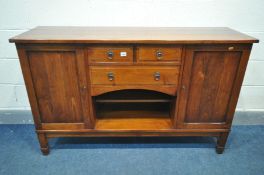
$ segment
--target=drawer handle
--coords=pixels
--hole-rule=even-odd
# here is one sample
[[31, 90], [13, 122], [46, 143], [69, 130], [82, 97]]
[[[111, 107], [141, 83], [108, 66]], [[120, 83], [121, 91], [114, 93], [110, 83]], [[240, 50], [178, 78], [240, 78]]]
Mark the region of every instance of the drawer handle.
[[154, 75], [154, 79], [157, 81], [161, 80], [160, 79], [160, 73], [159, 72], [155, 72]]
[[161, 60], [163, 55], [164, 54], [160, 51], [157, 51], [156, 54], [158, 60]]
[[234, 48], [233, 46], [230, 47], [228, 47], [228, 51], [229, 49], [230, 51], [235, 49]]
[[114, 74], [111, 72], [110, 72], [107, 74], [108, 78], [109, 81], [113, 81], [114, 79]]
[[109, 60], [112, 60], [114, 55], [113, 51], [108, 51], [107, 54]]

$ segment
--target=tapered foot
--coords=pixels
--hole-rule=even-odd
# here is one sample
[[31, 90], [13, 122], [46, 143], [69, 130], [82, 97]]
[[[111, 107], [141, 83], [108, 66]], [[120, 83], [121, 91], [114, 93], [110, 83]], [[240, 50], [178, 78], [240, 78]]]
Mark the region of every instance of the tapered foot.
[[38, 137], [41, 151], [43, 155], [48, 155], [49, 153], [49, 149], [48, 140], [45, 134], [43, 133], [38, 133]]
[[222, 154], [223, 153], [225, 148], [225, 144], [226, 144], [229, 133], [230, 132], [224, 132], [226, 133], [221, 133], [218, 138], [217, 141], [216, 151], [218, 154]]
[[218, 154], [222, 154], [223, 153], [225, 148], [223, 147], [216, 147], [216, 151]]
[[43, 155], [48, 155], [49, 153], [49, 148], [41, 148], [41, 151]]

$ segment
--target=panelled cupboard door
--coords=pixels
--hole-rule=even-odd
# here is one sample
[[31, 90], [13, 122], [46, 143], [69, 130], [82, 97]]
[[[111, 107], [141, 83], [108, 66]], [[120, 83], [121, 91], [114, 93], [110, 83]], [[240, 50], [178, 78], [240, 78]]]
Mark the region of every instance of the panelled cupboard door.
[[185, 61], [183, 71], [181, 88], [179, 97], [178, 114], [176, 125], [179, 128], [226, 128], [231, 124], [237, 101], [244, 74], [243, 67], [245, 69], [248, 59], [251, 45], [240, 45], [234, 46], [217, 45], [213, 46], [186, 46]]
[[35, 93], [37, 98], [38, 107], [42, 123], [84, 123], [84, 113], [82, 109], [81, 93], [80, 88], [81, 86], [78, 74], [80, 73], [80, 68], [78, 62], [83, 60], [83, 56], [78, 55], [76, 51], [53, 51], [55, 50], [48, 51], [35, 50], [31, 51], [27, 51], [27, 55], [29, 66], [31, 71], [31, 75], [34, 86]]

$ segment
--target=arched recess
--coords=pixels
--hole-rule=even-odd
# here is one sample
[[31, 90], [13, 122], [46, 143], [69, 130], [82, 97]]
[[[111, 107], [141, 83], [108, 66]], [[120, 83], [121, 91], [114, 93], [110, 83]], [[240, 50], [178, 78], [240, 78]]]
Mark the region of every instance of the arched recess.
[[93, 97], [94, 107], [96, 114], [96, 119], [109, 118], [128, 118], [126, 117], [133, 118], [164, 118], [168, 119], [174, 116], [175, 96], [170, 95], [166, 93], [160, 92], [155, 90], [137, 89], [124, 89], [120, 90], [117, 90], [104, 93]]
[[105, 102], [106, 101], [118, 101], [125, 102], [129, 101], [130, 102], [134, 101], [138, 102], [168, 102], [172, 100], [170, 99], [174, 99], [173, 96], [170, 95], [165, 93], [156, 91], [143, 89], [121, 89], [123, 90], [118, 90], [104, 93], [100, 95], [94, 97], [94, 99], [101, 99]]
[[117, 91], [122, 90], [142, 90], [148, 90], [155, 91], [170, 95], [171, 96], [176, 96], [177, 86], [173, 85], [160, 86], [146, 85], [144, 86], [92, 86], [91, 89], [91, 94], [92, 96], [96, 96], [109, 92]]

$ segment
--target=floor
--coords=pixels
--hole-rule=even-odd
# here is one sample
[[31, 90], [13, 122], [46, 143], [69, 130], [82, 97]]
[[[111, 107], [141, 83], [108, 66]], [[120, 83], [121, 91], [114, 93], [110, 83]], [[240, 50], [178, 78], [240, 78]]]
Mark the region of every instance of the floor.
[[63, 138], [50, 140], [51, 152], [49, 156], [42, 156], [40, 152], [33, 125], [29, 124], [2, 124], [0, 127], [0, 174], [6, 175], [19, 174], [35, 175], [40, 174], [72, 175], [73, 174], [79, 175], [83, 174], [104, 175], [104, 174], [111, 175], [162, 175], [177, 174], [186, 175], [190, 174], [203, 175], [209, 174], [220, 175], [227, 174], [238, 175], [259, 175], [264, 174], [264, 125], [237, 125], [233, 126], [224, 154], [219, 155], [215, 153], [215, 139], [208, 137], [203, 137], [199, 138], [195, 137], [171, 138], [134, 138]]

